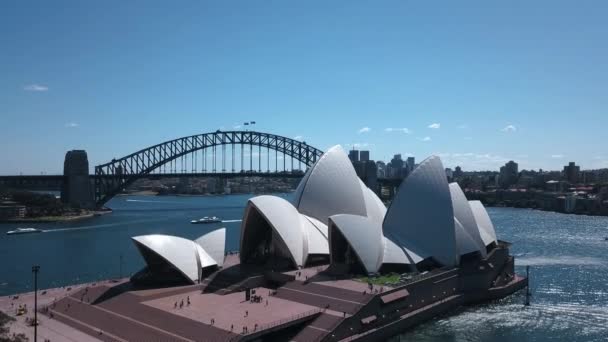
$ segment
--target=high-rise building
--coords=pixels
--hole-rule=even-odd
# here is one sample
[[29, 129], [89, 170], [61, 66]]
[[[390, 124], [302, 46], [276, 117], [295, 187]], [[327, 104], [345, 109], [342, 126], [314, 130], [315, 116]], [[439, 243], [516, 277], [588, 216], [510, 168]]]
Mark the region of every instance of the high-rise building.
[[351, 150], [349, 153], [349, 157], [358, 176], [366, 185], [368, 187], [374, 191], [377, 191], [377, 187], [378, 170], [377, 166], [375, 162], [369, 159], [369, 151], [365, 151]]
[[349, 151], [349, 159], [352, 161], [350, 162], [355, 162], [359, 161], [359, 151], [354, 149]]
[[359, 154], [359, 160], [363, 162], [366, 162], [370, 160], [370, 158], [369, 160], [370, 155], [369, 151], [360, 151]]
[[563, 171], [564, 177], [568, 182], [572, 183], [576, 183], [579, 181], [580, 167], [580, 166], [575, 165], [575, 162], [569, 162], [568, 166], [564, 166], [564, 170]]
[[395, 154], [390, 163], [390, 168], [391, 172], [388, 176], [391, 178], [402, 178], [405, 176], [404, 163], [403, 159], [401, 158], [401, 154]]
[[517, 183], [518, 179], [518, 164], [513, 161], [510, 161], [500, 168], [499, 182], [502, 187], [507, 188], [512, 185]]
[[386, 178], [386, 164], [382, 161], [378, 161], [376, 162], [377, 172], [377, 177], [380, 178]]
[[416, 165], [415, 162], [415, 157], [408, 157], [407, 160], [406, 164], [407, 172], [408, 174], [413, 171]]

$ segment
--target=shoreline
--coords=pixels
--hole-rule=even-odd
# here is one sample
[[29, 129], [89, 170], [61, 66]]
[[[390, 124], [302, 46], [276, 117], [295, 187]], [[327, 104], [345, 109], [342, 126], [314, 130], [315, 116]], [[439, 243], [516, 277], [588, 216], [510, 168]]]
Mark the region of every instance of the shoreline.
[[549, 212], [561, 214], [566, 215], [587, 216], [592, 217], [608, 217], [608, 214], [597, 213], [581, 212], [569, 212], [571, 213], [555, 210], [543, 209], [543, 208], [527, 206], [520, 206], [498, 205], [493, 205], [486, 203], [482, 202], [486, 208], [507, 208], [520, 209], [535, 210], [543, 212]]
[[24, 218], [6, 219], [0, 220], [0, 223], [12, 223], [10, 224], [19, 223], [40, 223], [63, 222], [69, 222], [82, 220], [91, 218], [112, 213], [112, 210], [104, 210], [100, 211], [95, 211], [80, 215], [53, 216], [48, 216], [28, 218]]

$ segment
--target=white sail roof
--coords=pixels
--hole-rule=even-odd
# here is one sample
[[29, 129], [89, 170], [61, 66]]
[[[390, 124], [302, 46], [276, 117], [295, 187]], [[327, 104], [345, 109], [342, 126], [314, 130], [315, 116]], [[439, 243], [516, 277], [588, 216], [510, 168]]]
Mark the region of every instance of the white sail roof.
[[424, 259], [413, 252], [408, 250], [404, 247], [397, 244], [390, 239], [384, 236], [383, 240], [384, 244], [384, 248], [383, 263], [400, 264], [416, 264]]
[[226, 235], [226, 228], [221, 228], [210, 232], [202, 236], [194, 241], [202, 248], [204, 252], [212, 258], [216, 262], [218, 266], [222, 267], [224, 262], [225, 255]]
[[384, 234], [395, 242], [414, 253], [422, 258], [432, 257], [444, 265], [456, 265], [458, 261], [456, 247], [456, 241], [454, 225], [454, 216], [449, 188], [443, 165], [438, 156], [432, 156], [423, 161], [402, 183], [386, 214], [383, 226]]
[[285, 244], [294, 262], [298, 266], [304, 266], [308, 253], [308, 240], [307, 233], [302, 226], [302, 223], [300, 215], [294, 206], [288, 201], [280, 197], [274, 196], [264, 195], [251, 198], [247, 204], [245, 218], [243, 221], [241, 235], [241, 251], [243, 251], [243, 247], [247, 242], [244, 238], [246, 229], [253, 229], [249, 223], [247, 214], [252, 208], [260, 213], [265, 219], [274, 231], [280, 236], [281, 242]]
[[[457, 252], [458, 256], [462, 256], [462, 255], [474, 252], [479, 251], [479, 248], [476, 243], [471, 237], [460, 222], [454, 217], [454, 222], [456, 241]], [[484, 250], [485, 253], [485, 247]]]
[[330, 224], [336, 227], [346, 239], [358, 257], [361, 263], [368, 273], [373, 273], [378, 271], [382, 264], [383, 252], [384, 243], [381, 228], [377, 223], [367, 217], [355, 215], [342, 214], [338, 215], [334, 215], [330, 217]]
[[477, 225], [479, 230], [480, 234], [485, 246], [487, 246], [494, 242], [497, 242], [497, 238], [493, 224], [486, 210], [483, 205], [480, 201], [468, 201], [471, 208]]
[[[478, 250], [484, 258], [487, 254], [484, 242], [481, 237], [479, 229], [470, 206], [463, 191], [457, 183], [451, 183], [449, 186], [455, 218], [460, 224], [463, 230], [474, 243]], [[457, 228], [455, 233], [459, 234], [462, 231]], [[460, 237], [456, 236], [457, 240]]]
[[187, 278], [194, 282], [199, 279], [199, 273], [201, 268], [216, 265], [216, 263], [212, 258], [208, 257], [203, 254], [203, 261], [200, 257], [199, 245], [192, 241], [184, 238], [173, 236], [157, 234], [132, 237], [132, 239], [135, 243], [140, 244], [161, 257], [183, 274]]
[[338, 144], [325, 152], [311, 169], [307, 173], [297, 188], [293, 202], [299, 212], [325, 223], [328, 221], [328, 217], [335, 214], [349, 214], [366, 216], [365, 202], [358, 178], [350, 160], [342, 148]]
[[328, 229], [326, 225], [315, 219], [311, 217], [305, 215], [301, 215], [302, 224], [305, 229], [307, 233], [308, 239], [308, 254], [329, 254], [328, 235]]

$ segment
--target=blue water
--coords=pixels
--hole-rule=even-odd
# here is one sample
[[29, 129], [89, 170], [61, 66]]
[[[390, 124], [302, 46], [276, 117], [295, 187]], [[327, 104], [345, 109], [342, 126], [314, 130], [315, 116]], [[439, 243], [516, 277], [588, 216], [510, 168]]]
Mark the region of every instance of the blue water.
[[[515, 257], [518, 273], [525, 273], [524, 265], [531, 265], [532, 306], [523, 307], [524, 298], [521, 293], [494, 303], [466, 308], [458, 313], [436, 319], [402, 335], [401, 341], [608, 341], [608, 241], [603, 241], [608, 234], [608, 218], [568, 215], [523, 209], [501, 208], [490, 208], [489, 212], [495, 225], [499, 238], [513, 243], [511, 251]], [[195, 238], [221, 226], [227, 227], [227, 249], [238, 250], [240, 222], [227, 222], [219, 224], [193, 225], [188, 222], [192, 219], [214, 215], [230, 221], [241, 219], [245, 204], [250, 195], [231, 195], [202, 197], [159, 197], [133, 196], [115, 197], [108, 205], [115, 210], [112, 214], [71, 223], [27, 224], [48, 231], [40, 234], [8, 236], [4, 232], [24, 225], [0, 224], [0, 296], [31, 290], [31, 265], [40, 264], [39, 284], [43, 287], [54, 287], [81, 282], [118, 277], [120, 273], [120, 256], [123, 256], [122, 268], [123, 276], [131, 274], [143, 267], [143, 261], [130, 240], [131, 236], [159, 233]]]

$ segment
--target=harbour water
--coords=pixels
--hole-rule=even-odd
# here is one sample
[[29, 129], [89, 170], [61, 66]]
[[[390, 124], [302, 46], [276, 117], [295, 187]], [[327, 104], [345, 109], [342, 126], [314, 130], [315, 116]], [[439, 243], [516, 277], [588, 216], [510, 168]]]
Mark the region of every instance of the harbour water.
[[[499, 238], [512, 242], [518, 273], [525, 273], [525, 265], [531, 265], [531, 306], [525, 308], [523, 292], [497, 302], [466, 308], [455, 314], [437, 318], [400, 336], [401, 341], [606, 341], [608, 334], [608, 241], [603, 240], [608, 234], [608, 218], [568, 215], [524, 209], [502, 208], [488, 208]], [[129, 275], [143, 267], [143, 261], [130, 240], [132, 236], [157, 233], [193, 238], [222, 226], [227, 227], [227, 250], [238, 250], [240, 221], [246, 201], [251, 195], [230, 195], [226, 196], [178, 197], [119, 196], [107, 204], [115, 211], [111, 214], [76, 222], [26, 225], [46, 230], [40, 234], [6, 236], [5, 232], [24, 225], [12, 224], [0, 224], [0, 296], [32, 290], [31, 265], [41, 265], [39, 276], [39, 287], [53, 287]], [[219, 216], [226, 222], [215, 224], [189, 224], [190, 220], [205, 216]]]

